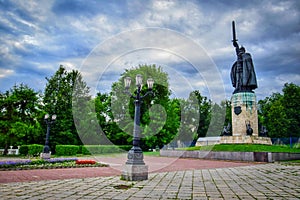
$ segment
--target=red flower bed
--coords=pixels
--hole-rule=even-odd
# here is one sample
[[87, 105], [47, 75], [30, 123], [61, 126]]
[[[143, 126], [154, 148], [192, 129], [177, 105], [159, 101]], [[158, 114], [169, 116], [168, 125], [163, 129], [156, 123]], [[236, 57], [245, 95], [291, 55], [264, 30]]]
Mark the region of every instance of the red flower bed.
[[76, 164], [80, 165], [81, 164], [96, 164], [96, 161], [92, 160], [78, 160], [77, 159]]

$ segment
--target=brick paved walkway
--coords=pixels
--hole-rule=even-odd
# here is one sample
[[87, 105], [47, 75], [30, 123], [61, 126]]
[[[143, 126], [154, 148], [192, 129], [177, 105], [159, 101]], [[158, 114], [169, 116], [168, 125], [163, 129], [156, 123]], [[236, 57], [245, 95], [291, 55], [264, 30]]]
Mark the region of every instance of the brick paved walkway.
[[[68, 199], [72, 200], [79, 199], [131, 199], [135, 200], [144, 199], [154, 200], [159, 199], [299, 199], [300, 195], [300, 166], [288, 166], [276, 164], [264, 164], [236, 167], [205, 169], [200, 169], [155, 173], [151, 173], [148, 180], [139, 182], [129, 182], [120, 180], [120, 176], [118, 176], [56, 180], [50, 180], [27, 182], [12, 183], [0, 184], [0, 199], [62, 199]], [[127, 185], [128, 189], [122, 189]]]
[[[120, 156], [113, 157], [100, 157], [94, 158], [100, 162], [109, 164], [111, 167], [80, 168], [55, 169], [31, 170], [7, 171], [0, 171], [0, 183], [19, 182], [37, 181], [44, 180], [57, 180], [75, 178], [86, 178], [93, 177], [106, 176], [121, 175], [123, 165], [126, 161], [126, 156]], [[183, 159], [162, 157], [158, 157], [146, 156], [144, 160], [149, 167], [149, 173], [156, 172], [180, 171], [185, 170], [201, 169], [231, 167], [239, 166], [252, 165], [256, 163], [240, 162], [214, 161], [212, 160], [188, 159]]]
[[[176, 157], [175, 158], [165, 157], [145, 156], [144, 160], [145, 162], [149, 167], [149, 172], [157, 172], [176, 171], [181, 170], [204, 169], [211, 168], [232, 167], [239, 166], [252, 165], [256, 163], [246, 162], [234, 162], [224, 161], [212, 160], [190, 159], [180, 159]], [[127, 155], [117, 155], [113, 157], [95, 157], [96, 160], [102, 163], [106, 163], [110, 165], [112, 168], [117, 170], [122, 171], [123, 167], [123, 165], [126, 161], [127, 159]]]

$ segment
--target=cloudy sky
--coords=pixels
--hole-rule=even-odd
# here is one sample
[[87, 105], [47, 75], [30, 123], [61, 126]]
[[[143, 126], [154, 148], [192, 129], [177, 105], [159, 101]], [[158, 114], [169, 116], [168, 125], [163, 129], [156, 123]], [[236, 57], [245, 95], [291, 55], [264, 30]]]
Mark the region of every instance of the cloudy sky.
[[242, 2], [238, 0], [226, 1], [220, 0], [204, 1], [140, 1], [136, 0], [120, 1], [90, 1], [70, 0], [18, 1], [0, 0], [0, 91], [4, 92], [16, 84], [24, 83], [38, 91], [43, 91], [46, 83], [45, 77], [51, 77], [61, 64], [68, 69], [77, 69], [82, 73], [92, 92], [98, 91], [105, 92], [110, 90], [111, 83], [117, 81], [123, 71], [141, 64], [153, 64], [160, 65], [170, 75], [170, 85], [174, 97], [185, 97], [188, 92], [196, 89], [201, 91], [206, 96], [217, 99], [230, 98], [233, 89], [231, 85], [229, 73], [232, 65], [236, 58], [234, 49], [232, 45], [231, 21], [235, 19], [238, 42], [245, 47], [251, 54], [254, 62], [259, 88], [255, 90], [259, 100], [276, 92], [280, 92], [284, 83], [291, 82], [300, 85], [300, 0], [255, 0]]

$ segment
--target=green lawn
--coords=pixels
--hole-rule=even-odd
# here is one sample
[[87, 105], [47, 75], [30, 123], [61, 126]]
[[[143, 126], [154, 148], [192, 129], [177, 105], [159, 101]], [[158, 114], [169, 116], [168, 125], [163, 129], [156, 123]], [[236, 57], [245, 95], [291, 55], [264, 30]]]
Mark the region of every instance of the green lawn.
[[300, 148], [291, 148], [287, 146], [271, 145], [251, 144], [217, 144], [212, 146], [192, 147], [181, 149], [184, 150], [192, 151], [196, 150], [207, 151], [207, 150], [212, 151], [224, 151], [243, 152], [285, 152], [296, 153], [300, 153]]
[[160, 156], [160, 152], [158, 151], [154, 151], [156, 152], [143, 152], [144, 155], [151, 156]]

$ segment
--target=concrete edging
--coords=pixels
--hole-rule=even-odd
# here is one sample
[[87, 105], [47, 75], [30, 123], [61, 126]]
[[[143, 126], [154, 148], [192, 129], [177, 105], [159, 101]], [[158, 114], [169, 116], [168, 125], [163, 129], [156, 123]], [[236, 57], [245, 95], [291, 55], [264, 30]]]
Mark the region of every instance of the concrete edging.
[[225, 152], [203, 151], [194, 151], [172, 150], [160, 150], [160, 156], [169, 157], [191, 158], [205, 159], [218, 160], [226, 160], [241, 161], [262, 162], [272, 162], [276, 161], [293, 160], [300, 160], [300, 153], [294, 153], [272, 152]]

